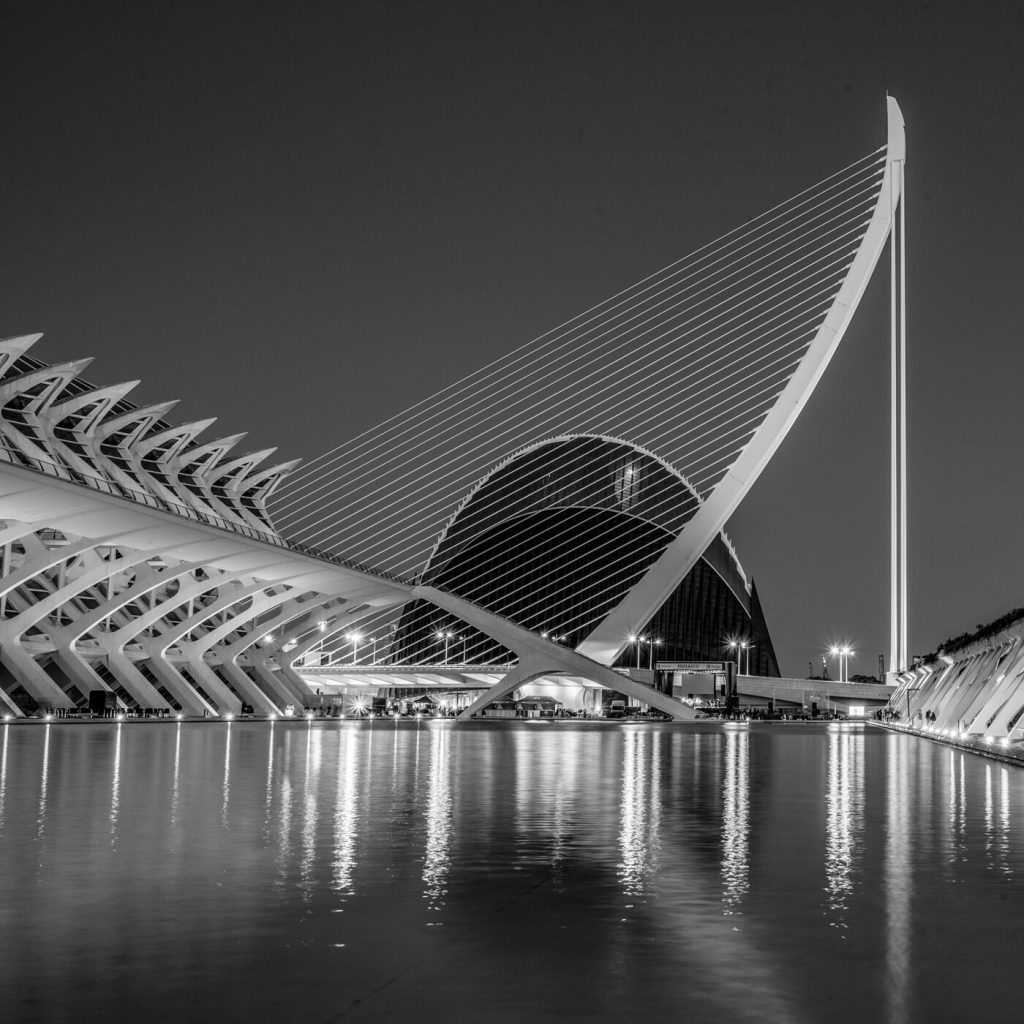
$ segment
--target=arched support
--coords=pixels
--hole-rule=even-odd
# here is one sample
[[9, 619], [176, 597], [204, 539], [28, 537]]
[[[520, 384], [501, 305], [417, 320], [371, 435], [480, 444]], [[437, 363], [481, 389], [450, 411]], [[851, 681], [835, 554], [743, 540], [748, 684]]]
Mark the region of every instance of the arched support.
[[905, 152], [904, 122], [897, 102], [888, 97], [888, 148], [881, 186], [872, 216], [853, 260], [831, 306], [794, 373], [731, 467], [703, 501], [694, 515], [628, 594], [577, 648], [580, 653], [604, 665], [612, 665], [628, 644], [628, 636], [636, 633], [685, 578], [759, 476], [795, 422], [825, 370], [849, 324], [890, 235], [893, 213], [898, 203]]
[[457, 716], [457, 720], [467, 720], [479, 713], [490, 704], [502, 699], [527, 682], [543, 674], [543, 670], [531, 671], [528, 663], [520, 662], [469, 705]]
[[0, 659], [18, 682], [33, 698], [42, 707], [71, 710], [77, 705], [23, 647], [20, 636], [8, 636], [0, 629]]
[[413, 598], [420, 598], [454, 614], [515, 652], [532, 674], [531, 678], [546, 674], [563, 674], [582, 677], [664, 712], [674, 719], [691, 720], [696, 718], [696, 712], [688, 705], [579, 654], [525, 629], [470, 602], [427, 586], [419, 586], [412, 591]]

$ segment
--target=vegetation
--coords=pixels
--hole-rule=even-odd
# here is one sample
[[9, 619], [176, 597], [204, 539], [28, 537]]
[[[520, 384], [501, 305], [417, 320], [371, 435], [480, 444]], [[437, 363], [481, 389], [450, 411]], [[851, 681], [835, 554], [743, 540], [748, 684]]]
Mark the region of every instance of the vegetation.
[[1024, 618], [1024, 607], [1019, 607], [986, 624], [978, 624], [973, 632], [966, 632], [943, 641], [938, 647], [936, 651], [924, 656], [923, 661], [927, 663], [944, 654], [948, 655], [973, 643], [995, 635]]

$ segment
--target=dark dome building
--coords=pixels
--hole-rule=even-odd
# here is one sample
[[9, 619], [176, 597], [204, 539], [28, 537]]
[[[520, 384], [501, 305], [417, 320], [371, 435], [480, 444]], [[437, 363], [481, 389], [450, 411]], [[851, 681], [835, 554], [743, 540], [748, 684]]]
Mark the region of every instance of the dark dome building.
[[[441, 535], [423, 573], [422, 582], [446, 590], [572, 647], [579, 645], [630, 591], [699, 507], [699, 497], [681, 474], [655, 455], [627, 442], [605, 436], [571, 435], [542, 441], [513, 455], [486, 475], [466, 498]], [[726, 645], [730, 639], [750, 641], [749, 670], [754, 675], [779, 676], [779, 667], [753, 583], [748, 581], [724, 532], [717, 536], [687, 576], [645, 625], [640, 635], [654, 639], [658, 646], [639, 652], [643, 668], [653, 659], [679, 661], [723, 660], [732, 657]], [[446, 652], [437, 638], [447, 633], [458, 640], [449, 660], [464, 658], [474, 664], [511, 662], [516, 656], [499, 644], [432, 605], [416, 600], [405, 607], [390, 648], [394, 662], [428, 664], [444, 662]], [[636, 665], [638, 649], [631, 643], [615, 664]]]

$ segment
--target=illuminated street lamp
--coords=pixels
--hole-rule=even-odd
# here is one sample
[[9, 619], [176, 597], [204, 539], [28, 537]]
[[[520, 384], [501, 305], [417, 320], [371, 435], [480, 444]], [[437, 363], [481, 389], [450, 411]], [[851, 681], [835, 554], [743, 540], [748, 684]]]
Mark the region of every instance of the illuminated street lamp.
[[358, 659], [358, 645], [363, 638], [361, 633], [357, 632], [350, 632], [346, 634], [346, 639], [352, 643], [353, 647], [353, 659], [352, 663], [355, 664]]
[[629, 637], [629, 642], [635, 645], [636, 661], [636, 668], [640, 669], [640, 651], [641, 647], [647, 640], [647, 638], [641, 635], [635, 635], [631, 634]]
[[659, 646], [660, 647], [663, 642], [661, 638], [651, 638], [648, 640], [649, 650], [649, 670], [653, 671], [653, 661], [654, 647]]
[[740, 656], [739, 649], [740, 645], [738, 640], [733, 639], [728, 641], [726, 645], [728, 649], [735, 652], [736, 669], [738, 675], [740, 672]]
[[838, 658], [839, 666], [839, 682], [848, 682], [848, 660], [850, 655], [854, 653], [852, 649], [847, 645], [833, 644], [829, 649], [829, 653], [834, 657]]
[[435, 636], [439, 641], [443, 640], [444, 644], [444, 664], [447, 665], [449, 661], [449, 642], [454, 634], [450, 631], [444, 630], [435, 632]]
[[749, 676], [749, 657], [750, 649], [756, 646], [747, 640], [743, 640], [738, 644], [744, 653], [745, 657], [745, 667], [744, 674]]

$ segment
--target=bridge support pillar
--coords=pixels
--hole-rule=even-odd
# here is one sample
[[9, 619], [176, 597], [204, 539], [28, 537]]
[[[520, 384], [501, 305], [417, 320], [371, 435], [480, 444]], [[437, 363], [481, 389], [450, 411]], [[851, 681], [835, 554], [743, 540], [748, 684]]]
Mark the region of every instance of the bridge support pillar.
[[246, 673], [234, 660], [226, 660], [221, 664], [220, 669], [229, 680], [235, 689], [247, 703], [251, 704], [255, 712], [263, 714], [280, 714], [283, 710], [283, 704], [279, 707], [271, 699]]
[[76, 704], [22, 646], [18, 637], [10, 638], [5, 637], [0, 629], [0, 659], [15, 678], [42, 708], [73, 709]]
[[[698, 716], [692, 707], [541, 636], [467, 601], [428, 586], [414, 588], [412, 594], [452, 613], [498, 641], [519, 656], [520, 664], [497, 684], [506, 693], [530, 679], [543, 675], [564, 675], [579, 676], [662, 711], [674, 719], [693, 720]], [[495, 691], [491, 690], [476, 701], [471, 708], [485, 700], [485, 704], [498, 698]], [[510, 678], [515, 671], [520, 673], [514, 682]], [[459, 717], [468, 717], [465, 711]]]
[[521, 662], [513, 668], [469, 705], [457, 716], [457, 720], [467, 720], [479, 713], [490, 704], [505, 697], [520, 686], [543, 672], [531, 672], [527, 665]]

